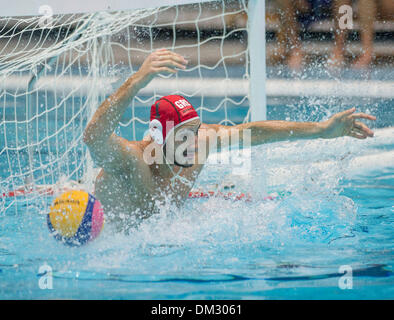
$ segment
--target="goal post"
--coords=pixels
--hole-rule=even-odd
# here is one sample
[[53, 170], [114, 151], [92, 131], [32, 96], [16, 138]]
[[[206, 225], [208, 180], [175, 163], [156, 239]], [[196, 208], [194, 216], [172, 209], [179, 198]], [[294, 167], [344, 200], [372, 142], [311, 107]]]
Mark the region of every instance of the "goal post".
[[266, 120], [266, 56], [265, 49], [266, 51], [265, 18], [265, 1], [253, 0], [249, 0], [248, 11], [248, 42], [250, 61], [249, 101], [251, 112], [251, 121], [255, 121]]
[[48, 0], [43, 11], [42, 2], [15, 0], [3, 7], [0, 18], [0, 212], [13, 203], [5, 199], [12, 194], [36, 194], [37, 186], [53, 185], [59, 182], [92, 179], [92, 162], [82, 140], [84, 128], [99, 104], [129, 76], [136, 71], [146, 56], [157, 48], [164, 47], [184, 55], [190, 62], [186, 70], [170, 76], [162, 75], [155, 79], [135, 97], [120, 123], [119, 130], [130, 140], [141, 138], [148, 125], [149, 106], [159, 97], [169, 94], [180, 94], [192, 100], [203, 121], [230, 124], [248, 121], [264, 120], [266, 116], [265, 79], [265, 35], [264, 0], [206, 0], [202, 1], [188, 0], [152, 0], [148, 1], [102, 0], [70, 1]]

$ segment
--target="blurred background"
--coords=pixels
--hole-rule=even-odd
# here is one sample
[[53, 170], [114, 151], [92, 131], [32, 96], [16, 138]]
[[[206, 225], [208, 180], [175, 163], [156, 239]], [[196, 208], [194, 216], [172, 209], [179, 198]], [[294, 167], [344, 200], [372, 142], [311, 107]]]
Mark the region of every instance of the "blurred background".
[[[393, 66], [394, 58], [394, 0], [358, 0], [354, 1], [344, 0], [267, 0], [267, 38], [269, 42], [267, 48], [267, 62], [271, 65], [283, 64], [292, 70], [301, 70], [318, 61], [325, 62], [326, 66], [331, 69], [345, 67], [361, 70], [385, 66]], [[353, 29], [340, 29], [339, 23], [345, 12], [340, 13], [340, 8], [347, 5], [351, 7], [353, 14]]]
[[[348, 67], [361, 70], [385, 66], [394, 66], [394, 1], [390, 0], [265, 0], [266, 14], [267, 66], [285, 66], [294, 71], [301, 71], [318, 62], [331, 69]], [[157, 13], [153, 16], [146, 17], [136, 22], [130, 33], [136, 35], [141, 48], [150, 43], [151, 34], [141, 31], [141, 26], [153, 26], [154, 47], [160, 47], [164, 45], [178, 47], [182, 41], [185, 45], [198, 37], [200, 41], [211, 37], [226, 34], [224, 41], [226, 46], [225, 51], [230, 47], [247, 46], [247, 40], [239, 41], [247, 25], [247, 0], [222, 0], [170, 7]], [[32, 35], [27, 32], [33, 28], [32, 20], [25, 22], [21, 20], [29, 17], [19, 17], [14, 19], [0, 19], [0, 41], [1, 55], [5, 55], [12, 46], [9, 41], [10, 30], [23, 30], [26, 37]], [[58, 41], [74, 30], [78, 23], [77, 15], [65, 15], [59, 20], [65, 24], [59, 33], [59, 23], [46, 32], [45, 42]], [[201, 59], [201, 62], [214, 59], [216, 52], [207, 46], [202, 46], [200, 57], [191, 54], [191, 60]], [[119, 62], [124, 57], [120, 51], [115, 53]], [[126, 37], [118, 35], [118, 42], [126, 42]], [[349, 29], [339, 27], [341, 18], [345, 24]], [[353, 19], [352, 24], [345, 16], [350, 13]], [[36, 35], [42, 30], [35, 29]], [[75, 19], [76, 23], [71, 23], [70, 19]], [[25, 43], [26, 47], [35, 44]], [[68, 29], [63, 28], [67, 24]], [[237, 62], [234, 58], [231, 62]]]

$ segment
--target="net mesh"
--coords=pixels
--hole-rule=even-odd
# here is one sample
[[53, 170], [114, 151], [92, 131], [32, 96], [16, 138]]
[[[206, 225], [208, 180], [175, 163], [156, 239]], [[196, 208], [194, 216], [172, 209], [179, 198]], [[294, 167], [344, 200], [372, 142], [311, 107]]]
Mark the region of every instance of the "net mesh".
[[249, 79], [246, 17], [247, 13], [247, 2], [240, 1], [216, 1], [187, 5], [129, 11], [59, 15], [51, 17], [50, 21], [44, 21], [42, 16], [24, 17], [0, 17], [0, 176], [0, 209], [4, 210], [20, 198], [11, 196], [10, 190], [24, 190], [31, 197], [37, 197], [38, 186], [53, 185], [70, 181], [85, 181], [91, 188], [94, 178], [93, 166], [82, 137], [86, 124], [102, 101], [128, 77], [136, 71], [146, 56], [156, 49], [164, 47], [182, 54], [190, 61], [187, 70], [176, 75], [160, 76], [134, 98], [121, 121], [118, 133], [131, 140], [141, 139], [147, 127], [150, 105], [161, 96], [169, 94], [180, 94], [191, 100], [203, 121], [228, 124], [249, 120], [247, 87]]

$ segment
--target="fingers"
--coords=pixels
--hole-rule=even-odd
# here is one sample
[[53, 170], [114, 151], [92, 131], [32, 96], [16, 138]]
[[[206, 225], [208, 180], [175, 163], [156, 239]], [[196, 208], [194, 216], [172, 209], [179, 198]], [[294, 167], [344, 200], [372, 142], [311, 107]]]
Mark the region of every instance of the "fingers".
[[165, 72], [168, 73], [177, 73], [177, 69], [185, 70], [186, 68], [187, 60], [182, 56], [174, 52], [170, 51], [166, 49], [160, 49], [153, 52], [152, 57], [151, 64], [154, 69], [155, 73]]
[[339, 113], [338, 115], [341, 117], [345, 116], [350, 115], [354, 112], [355, 112], [356, 108], [354, 107], [352, 108]]
[[364, 119], [371, 120], [376, 120], [376, 117], [374, 116], [363, 113], [357, 113], [350, 116], [354, 119], [362, 119], [360, 118]]
[[356, 133], [360, 135], [370, 136], [369, 135], [368, 133], [367, 133], [362, 129], [354, 127], [351, 131], [352, 132]]
[[353, 127], [349, 133], [348, 135], [358, 139], [365, 139], [368, 137], [373, 137], [374, 134], [372, 130], [371, 130], [364, 124], [360, 122], [355, 122]]
[[161, 49], [156, 51], [158, 55], [169, 54], [176, 56], [178, 56], [182, 57], [182, 56], [178, 54], [173, 51], [166, 49]]
[[180, 64], [185, 65], [189, 62], [188, 61], [184, 59], [185, 58], [180, 55], [176, 54], [160, 54], [162, 55], [158, 55], [158, 59], [156, 60], [172, 60]]
[[367, 137], [366, 135], [359, 132], [357, 132], [353, 131], [349, 133], [349, 136], [359, 139], [366, 139]]
[[358, 113], [352, 114], [355, 112], [356, 108], [354, 106], [353, 108], [346, 110], [342, 112], [338, 113], [338, 115], [340, 118], [348, 116], [352, 117], [350, 118], [353, 119], [361, 119], [372, 120], [376, 120], [376, 117], [372, 115], [364, 114], [366, 113]]
[[365, 139], [368, 137], [374, 137], [374, 132], [370, 129], [363, 123], [355, 120], [357, 119], [376, 120], [376, 117], [374, 116], [363, 113], [354, 113], [356, 109], [355, 107], [344, 111], [338, 114], [338, 118], [346, 120], [349, 126], [349, 131], [348, 135], [358, 139]]
[[345, 114], [353, 114], [351, 113], [355, 112], [356, 108], [354, 107], [350, 109], [344, 111]]
[[153, 65], [156, 67], [163, 67], [165, 66], [171, 68], [178, 68], [183, 70], [187, 68], [186, 67], [185, 65], [178, 62], [173, 59], [169, 58], [167, 59], [162, 59], [154, 62]]
[[350, 136], [358, 139], [364, 139], [368, 138], [364, 135], [353, 132], [349, 134]]
[[374, 116], [363, 113], [358, 113], [352, 114], [355, 112], [356, 108], [354, 107], [352, 108], [339, 113], [337, 114], [341, 117], [345, 116], [349, 116], [353, 119], [361, 119], [359, 118], [370, 120], [376, 120], [376, 117]]
[[157, 56], [158, 57], [162, 59], [172, 59], [177, 62], [181, 64], [186, 65], [188, 62], [183, 56], [172, 51], [170, 51], [166, 49], [160, 49], [155, 52]]
[[155, 71], [158, 73], [169, 73], [173, 74], [177, 73], [177, 70], [167, 67], [158, 67], [160, 68], [156, 68]]
[[354, 123], [354, 130], [356, 130], [363, 134], [367, 135], [365, 136], [373, 137], [374, 133], [371, 129], [370, 129], [363, 123], [356, 121]]

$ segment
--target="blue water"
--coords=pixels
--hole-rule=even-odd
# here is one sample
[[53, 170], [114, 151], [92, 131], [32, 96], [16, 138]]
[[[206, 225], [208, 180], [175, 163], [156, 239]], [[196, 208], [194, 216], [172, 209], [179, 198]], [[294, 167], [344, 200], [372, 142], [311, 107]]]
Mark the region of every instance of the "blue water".
[[[234, 175], [232, 166], [208, 163], [196, 185], [206, 189], [210, 184], [228, 179], [235, 183], [237, 191], [251, 193], [253, 202], [231, 201], [222, 199], [188, 200], [184, 208], [177, 210], [169, 206], [143, 223], [138, 230], [130, 234], [116, 233], [108, 223], [97, 240], [81, 248], [69, 248], [57, 242], [50, 236], [46, 223], [46, 212], [51, 201], [50, 197], [26, 203], [10, 204], [10, 199], [0, 199], [0, 299], [72, 298], [77, 299], [389, 299], [394, 297], [394, 231], [394, 167], [393, 101], [376, 101], [362, 105], [360, 109], [378, 115], [376, 138], [358, 142], [347, 137], [342, 139], [275, 143], [252, 148], [252, 172], [243, 176]], [[318, 121], [348, 106], [313, 100], [306, 100], [295, 105], [268, 105], [268, 119]], [[87, 124], [79, 119], [68, 119], [69, 112], [63, 109], [56, 121], [50, 120], [47, 128], [45, 118], [38, 120], [38, 135], [46, 135], [71, 120], [73, 130], [42, 146], [41, 155], [49, 159], [56, 152], [61, 153], [71, 139], [69, 134], [76, 134]], [[39, 268], [45, 264], [51, 266], [53, 278], [53, 290], [40, 289], [39, 282], [43, 275]], [[339, 270], [341, 266], [350, 266], [352, 270], [352, 289], [340, 289], [339, 284], [343, 275]], [[248, 109], [229, 105], [230, 118], [235, 122], [242, 121]], [[280, 200], [264, 201], [262, 195], [272, 191], [288, 191], [289, 195]], [[8, 177], [8, 159], [3, 153], [0, 157], [0, 177]], [[2, 119], [24, 118], [22, 109], [16, 116], [10, 107], [1, 115]], [[15, 130], [23, 132], [24, 128], [13, 128], [9, 124], [0, 126], [0, 137]], [[78, 146], [70, 162], [78, 169], [78, 159], [84, 150], [84, 146]], [[215, 122], [224, 118], [220, 109], [217, 113], [206, 117], [206, 122]], [[120, 132], [127, 138], [132, 138], [131, 127], [121, 127]], [[138, 107], [137, 115], [147, 118], [148, 108]], [[22, 166], [27, 164], [26, 152], [20, 151]], [[137, 126], [137, 138], [141, 138], [145, 127]], [[45, 177], [41, 183], [52, 183]]]

